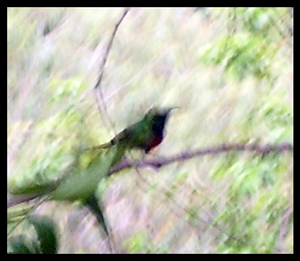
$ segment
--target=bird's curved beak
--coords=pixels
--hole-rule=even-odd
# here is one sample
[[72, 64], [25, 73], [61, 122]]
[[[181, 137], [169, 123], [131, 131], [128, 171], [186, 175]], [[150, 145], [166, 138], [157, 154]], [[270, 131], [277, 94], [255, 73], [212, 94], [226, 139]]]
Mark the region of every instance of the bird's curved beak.
[[171, 107], [165, 110], [167, 111], [165, 112], [170, 113], [173, 109], [177, 109], [181, 107], [175, 106], [173, 107]]

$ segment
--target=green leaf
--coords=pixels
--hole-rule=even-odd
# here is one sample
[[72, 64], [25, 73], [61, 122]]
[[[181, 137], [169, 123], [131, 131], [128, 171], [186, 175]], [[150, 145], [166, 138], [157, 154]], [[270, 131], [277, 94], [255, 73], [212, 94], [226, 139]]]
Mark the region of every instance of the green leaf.
[[81, 170], [77, 170], [77, 173], [67, 178], [61, 182], [57, 188], [53, 193], [50, 199], [55, 200], [69, 200], [73, 201], [78, 200], [85, 199], [94, 193], [101, 179], [103, 179], [107, 174], [112, 165], [119, 161], [123, 156], [126, 148], [119, 146], [114, 146], [105, 153], [100, 153], [92, 159], [88, 166]]
[[8, 244], [11, 249], [11, 251], [7, 253], [12, 254], [37, 254], [38, 252], [38, 247], [36, 243], [37, 242], [31, 242], [26, 238], [22, 235], [19, 236], [11, 237], [8, 242]]
[[87, 198], [84, 202], [84, 206], [85, 205], [90, 209], [97, 219], [98, 222], [103, 229], [107, 237], [109, 237], [109, 229], [107, 224], [105, 220], [104, 213], [104, 208], [101, 202], [102, 201], [98, 201], [94, 193], [91, 196]]
[[53, 254], [57, 253], [58, 244], [57, 240], [56, 231], [56, 226], [54, 222], [49, 218], [44, 216], [30, 216], [29, 221], [34, 227], [36, 231], [40, 245], [40, 250], [42, 254]]
[[7, 223], [10, 223], [15, 222], [19, 220], [26, 215], [31, 211], [32, 211], [33, 207], [32, 205], [22, 204], [15, 206], [11, 208], [7, 209]]
[[143, 253], [145, 248], [145, 246], [150, 246], [146, 243], [150, 240], [147, 239], [147, 235], [143, 232], [139, 232], [141, 233], [136, 233], [136, 234], [124, 240], [123, 245], [123, 247], [127, 249], [128, 252], [132, 254], [135, 253]]
[[31, 216], [28, 221], [34, 226], [37, 236], [37, 241], [23, 235], [12, 237], [8, 240], [8, 244], [10, 249], [9, 253], [14, 254], [53, 254], [57, 253], [58, 243], [57, 244], [56, 226], [54, 222], [50, 218], [43, 216]]
[[45, 192], [49, 192], [53, 190], [54, 190], [57, 185], [57, 181], [49, 181], [48, 183], [38, 184], [33, 181], [30, 181], [26, 184], [19, 184], [15, 182], [15, 180], [14, 180], [10, 182], [9, 183], [9, 189], [8, 189], [10, 194], [15, 195], [35, 194], [44, 194]]

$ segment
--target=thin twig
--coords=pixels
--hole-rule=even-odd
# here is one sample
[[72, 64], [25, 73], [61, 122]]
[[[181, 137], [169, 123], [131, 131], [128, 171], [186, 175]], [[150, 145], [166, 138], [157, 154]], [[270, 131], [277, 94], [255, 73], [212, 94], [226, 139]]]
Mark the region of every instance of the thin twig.
[[[160, 187], [157, 190], [158, 193], [163, 196], [166, 200], [165, 202], [168, 203], [167, 201], [171, 202], [176, 208], [176, 210], [172, 209], [170, 210], [179, 218], [178, 214], [182, 214], [185, 215], [189, 213], [188, 209], [178, 203], [174, 198], [168, 195], [172, 195], [171, 191], [166, 188]], [[230, 234], [221, 227], [216, 224], [215, 225], [215, 226], [218, 230], [234, 240], [241, 243], [244, 243], [244, 240], [234, 235]], [[200, 230], [199, 227], [195, 226], [192, 219], [187, 219], [186, 221], [189, 226], [194, 229], [199, 230], [200, 234], [204, 230]], [[146, 178], [144, 178], [140, 172], [137, 167], [135, 169], [138, 173], [143, 182], [149, 186], [150, 186], [150, 184]], [[198, 219], [202, 222], [208, 227], [212, 224], [199, 216], [196, 218]], [[178, 213], [177, 209], [178, 210], [180, 211]]]
[[284, 245], [284, 241], [287, 235], [288, 231], [289, 224], [292, 216], [292, 210], [288, 207], [286, 210], [284, 215], [283, 218], [282, 226], [279, 233], [278, 243], [276, 249], [277, 253], [283, 253]]
[[[111, 48], [118, 28], [122, 22], [129, 10], [127, 7], [119, 20], [116, 24], [113, 32], [111, 36], [107, 47], [103, 57], [102, 63], [100, 66], [100, 73], [94, 88], [96, 92], [96, 101], [99, 112], [101, 116], [101, 105], [99, 104], [102, 104], [104, 112], [113, 130], [114, 128], [113, 122], [110, 119], [107, 112], [107, 108], [105, 103], [101, 86], [101, 84], [104, 73], [106, 62]], [[98, 95], [99, 92], [99, 97]]]

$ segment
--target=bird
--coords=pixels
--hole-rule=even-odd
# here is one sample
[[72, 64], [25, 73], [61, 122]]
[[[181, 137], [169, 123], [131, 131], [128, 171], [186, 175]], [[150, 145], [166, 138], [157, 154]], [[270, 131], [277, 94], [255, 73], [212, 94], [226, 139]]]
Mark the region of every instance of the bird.
[[164, 132], [166, 123], [172, 110], [179, 107], [162, 108], [154, 107], [147, 111], [147, 112], [142, 120], [126, 128], [115, 136], [115, 137], [108, 142], [98, 146], [91, 148], [94, 149], [102, 149], [109, 148], [117, 144], [127, 149], [141, 149], [147, 154], [156, 147], [163, 141], [164, 137]]

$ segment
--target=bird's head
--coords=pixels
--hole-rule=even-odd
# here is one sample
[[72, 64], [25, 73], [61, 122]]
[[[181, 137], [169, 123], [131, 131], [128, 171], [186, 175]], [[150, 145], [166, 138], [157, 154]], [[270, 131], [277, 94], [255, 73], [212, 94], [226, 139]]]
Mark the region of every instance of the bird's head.
[[165, 125], [168, 119], [168, 117], [171, 111], [178, 107], [161, 108], [153, 107], [147, 112], [145, 116], [145, 120], [150, 121], [152, 124], [152, 130], [158, 133], [163, 133]]
[[170, 112], [174, 109], [178, 108], [179, 107], [175, 107], [163, 108], [154, 107], [150, 109], [146, 112], [145, 118], [157, 118], [155, 117], [167, 118]]

